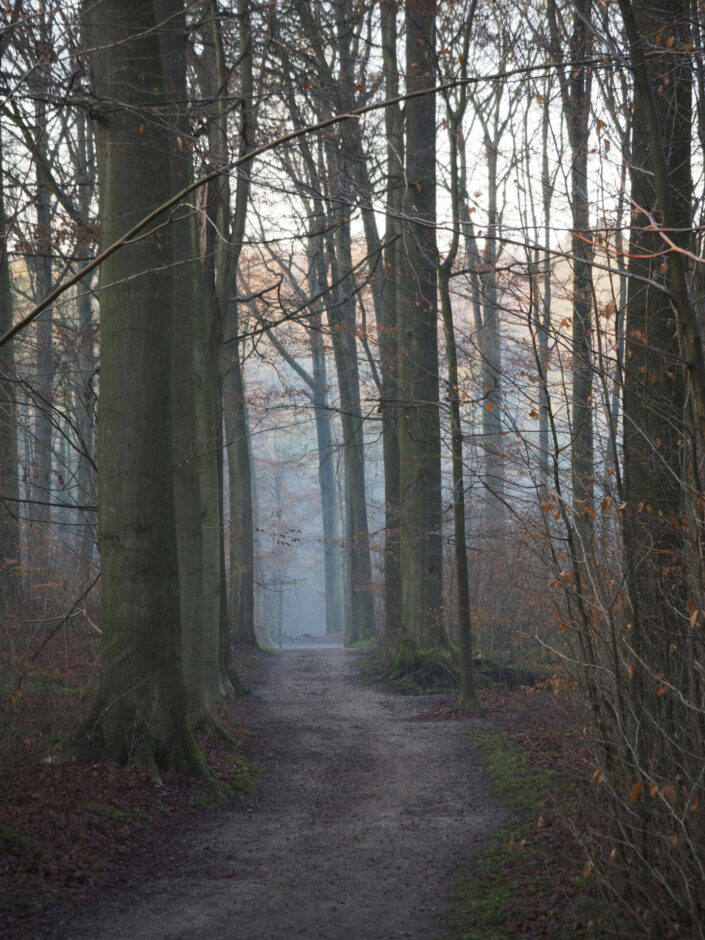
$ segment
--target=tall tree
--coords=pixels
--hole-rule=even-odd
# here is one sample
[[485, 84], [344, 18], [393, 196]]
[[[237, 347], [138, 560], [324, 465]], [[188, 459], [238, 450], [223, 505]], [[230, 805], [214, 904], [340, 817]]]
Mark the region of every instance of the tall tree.
[[406, 102], [404, 233], [403, 270], [400, 274], [397, 371], [400, 490], [401, 623], [403, 641], [417, 648], [441, 639], [443, 632], [441, 604], [442, 560], [441, 529], [441, 472], [440, 459], [437, 279], [438, 255], [435, 230], [436, 212], [436, 157], [435, 84], [436, 66], [435, 37], [436, 0], [407, 0], [405, 10], [407, 91], [428, 91]]
[[[325, 232], [325, 264], [317, 267], [317, 277], [322, 287], [327, 286], [324, 298], [337, 372], [340, 404], [340, 418], [343, 429], [345, 552], [345, 641], [351, 643], [374, 632], [374, 608], [371, 587], [371, 561], [367, 512], [365, 469], [365, 450], [357, 343], [358, 339], [356, 302], [357, 286], [352, 270], [352, 217], [356, 203], [356, 180], [360, 180], [360, 143], [351, 122], [344, 122], [338, 132], [324, 135], [322, 142], [323, 161], [314, 158], [305, 142], [301, 142], [302, 155], [315, 191], [323, 194], [328, 208], [315, 199], [318, 229]], [[328, 119], [335, 113], [345, 113], [357, 105], [356, 88], [362, 84], [355, 67], [361, 44], [362, 12], [339, 0], [335, 0], [325, 12], [305, 1], [296, 5], [302, 32], [309, 42], [315, 68], [311, 69], [308, 48], [303, 56], [308, 71], [286, 51], [281, 54], [287, 80], [287, 103], [295, 126], [303, 126], [305, 113], [312, 107], [316, 119]], [[311, 90], [303, 99], [299, 91], [302, 87]], [[369, 234], [369, 216], [364, 216], [363, 221]], [[331, 63], [330, 50], [335, 54]]]
[[[401, 637], [401, 596], [399, 530], [400, 485], [399, 476], [399, 448], [397, 432], [397, 331], [399, 312], [399, 282], [402, 270], [403, 248], [401, 237], [404, 184], [404, 140], [402, 110], [397, 102], [385, 107], [385, 130], [387, 143], [386, 164], [386, 218], [381, 307], [377, 322], [381, 380], [380, 403], [383, 426], [383, 450], [385, 489], [384, 613], [383, 636], [386, 645], [390, 650]], [[385, 81], [385, 96], [390, 101], [398, 97], [400, 88], [397, 49], [398, 36], [396, 0], [383, 0], [380, 7], [382, 47]]]
[[[224, 409], [227, 440], [230, 504], [230, 564], [229, 615], [230, 629], [238, 642], [248, 645], [256, 645], [254, 598], [255, 558], [253, 488], [246, 396], [243, 372], [241, 331], [242, 327], [235, 280], [244, 239], [251, 184], [252, 163], [246, 163], [239, 168], [235, 193], [235, 203], [229, 239], [229, 255], [227, 263], [231, 281], [223, 285], [229, 293], [220, 300], [225, 307], [227, 344], [224, 348]], [[239, 34], [238, 62], [239, 66], [238, 123], [239, 157], [254, 147], [257, 119], [254, 84], [254, 35], [250, 0], [238, 0], [237, 15]], [[221, 278], [229, 277], [222, 271]]]
[[[183, 667], [190, 715], [194, 721], [211, 714], [221, 694], [220, 670], [221, 574], [220, 480], [214, 427], [219, 411], [215, 397], [217, 388], [211, 376], [208, 329], [196, 219], [191, 206], [181, 205], [172, 213], [170, 229], [174, 255], [178, 262], [173, 268], [172, 311], [173, 318], [172, 367], [172, 408], [178, 419], [173, 422], [175, 507], [178, 550]], [[162, 27], [159, 32], [169, 110], [163, 113], [164, 126], [169, 138], [172, 194], [180, 191], [194, 176], [189, 97], [186, 78], [187, 36], [186, 14], [181, 0], [155, 0], [155, 12]]]
[[[293, 354], [288, 352], [272, 330], [267, 330], [267, 336], [274, 347], [287, 364], [305, 383], [304, 392], [313, 406], [316, 429], [323, 540], [326, 620], [326, 634], [338, 633], [344, 623], [343, 590], [344, 558], [340, 531], [337, 490], [335, 476], [335, 440], [331, 417], [323, 325], [324, 305], [321, 298], [324, 292], [323, 284], [325, 280], [321, 234], [313, 231], [307, 242], [307, 266], [306, 279], [308, 294], [300, 282], [299, 273], [283, 261], [278, 259], [295, 297], [303, 307], [310, 306], [313, 312], [304, 325], [307, 329], [311, 356], [311, 373], [307, 371]], [[315, 220], [316, 215], [311, 207], [308, 216]], [[270, 254], [275, 257], [273, 249], [269, 248]]]
[[[637, 664], [634, 684], [638, 713], [647, 708], [648, 676], [653, 670], [668, 676], [672, 660], [666, 653], [669, 639], [680, 634], [680, 612], [686, 609], [687, 595], [683, 565], [683, 539], [679, 524], [684, 512], [683, 468], [685, 461], [686, 376], [680, 365], [683, 355], [675, 311], [668, 292], [674, 286], [671, 265], [663, 265], [663, 241], [653, 222], [659, 216], [672, 231], [670, 237], [680, 248], [687, 248], [691, 223], [691, 181], [690, 164], [692, 75], [688, 62], [665, 52], [649, 61], [649, 81], [660, 93], [645, 101], [637, 87], [631, 141], [631, 199], [634, 207], [630, 232], [624, 399], [624, 459], [629, 597], [633, 620], [634, 648]], [[634, 7], [639, 42], [652, 41], [665, 30], [679, 49], [688, 40], [687, 3], [646, 1]], [[672, 205], [672, 218], [668, 220], [657, 180], [650, 125], [654, 117], [660, 126]]]
[[[0, 348], [0, 610], [4, 615], [21, 592], [20, 565], [19, 498], [14, 347], [14, 342]], [[2, 129], [0, 127], [0, 335], [4, 335], [13, 324], [8, 249], [8, 229], [6, 225], [4, 190], [4, 171]]]
[[[172, 280], [171, 232], [162, 218], [138, 239], [107, 258], [101, 268], [101, 386], [99, 404], [98, 460], [100, 475], [98, 534], [102, 568], [103, 656], [100, 684], [93, 710], [84, 728], [88, 739], [76, 742], [76, 750], [118, 761], [133, 760], [156, 776], [161, 769], [198, 769], [204, 764], [189, 729], [182, 676], [181, 627], [174, 505], [171, 390]], [[84, 33], [92, 81], [92, 110], [97, 143], [101, 244], [110, 245], [150, 210], [167, 201], [171, 191], [170, 139], [157, 115], [167, 102], [159, 29], [153, 3], [142, 0], [87, 0], [82, 7]]]
[[[470, 598], [466, 528], [463, 431], [461, 417], [461, 395], [459, 387], [458, 361], [450, 284], [460, 245], [461, 221], [465, 181], [460, 172], [458, 151], [462, 145], [461, 127], [467, 104], [467, 91], [464, 85], [459, 91], [459, 99], [455, 108], [446, 94], [446, 115], [450, 156], [450, 190], [452, 221], [452, 237], [448, 252], [439, 267], [439, 292], [445, 340], [448, 372], [447, 389], [450, 417], [451, 451], [453, 490], [454, 550], [457, 599], [457, 627], [460, 655], [460, 685], [459, 704], [462, 709], [474, 708], [478, 704], [474, 686], [474, 667], [472, 649]], [[468, 60], [467, 49], [476, 5], [474, 1], [466, 22], [462, 56], [464, 64]]]
[[589, 129], [592, 71], [585, 63], [592, 51], [592, 0], [577, 0], [573, 5], [573, 16], [567, 61], [562, 52], [563, 44], [559, 30], [555, 0], [549, 0], [548, 8], [552, 49], [555, 60], [566, 65], [558, 72], [571, 152], [571, 175], [570, 204], [572, 219], [571, 250], [573, 271], [572, 350], [573, 363], [572, 382], [571, 436], [572, 440], [571, 465], [573, 501], [578, 533], [582, 540], [582, 552], [586, 553], [591, 545], [594, 493], [594, 461], [592, 387], [593, 373], [591, 357], [593, 292], [592, 275], [592, 255], [588, 185]]
[[[35, 568], [35, 581], [47, 582], [47, 569], [50, 563], [50, 532], [47, 524], [51, 521], [51, 503], [54, 490], [52, 472], [53, 465], [52, 448], [54, 417], [52, 410], [56, 369], [54, 342], [54, 307], [48, 307], [36, 322], [36, 377], [34, 386], [35, 412], [34, 450], [33, 457], [34, 470], [32, 518], [38, 524], [31, 539], [32, 561]], [[49, 140], [47, 100], [50, 96], [51, 70], [43, 50], [51, 48], [50, 25], [50, 12], [42, 1], [37, 10], [35, 46], [39, 53], [33, 70], [34, 112], [33, 134], [37, 155], [34, 165], [36, 193], [36, 233], [34, 243], [34, 256], [29, 264], [33, 277], [34, 298], [36, 303], [48, 295], [52, 285], [53, 249], [51, 193], [42, 167], [49, 162]]]

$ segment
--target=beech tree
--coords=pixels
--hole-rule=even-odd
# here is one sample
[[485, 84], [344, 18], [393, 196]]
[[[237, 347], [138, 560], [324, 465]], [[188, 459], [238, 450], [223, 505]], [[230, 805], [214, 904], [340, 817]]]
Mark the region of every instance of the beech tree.
[[[231, 689], [230, 640], [255, 644], [254, 568], [277, 600], [257, 627], [282, 626], [294, 555], [326, 559], [326, 630], [344, 629], [349, 643], [376, 633], [375, 592], [384, 580], [384, 622], [377, 635], [387, 655], [445, 644], [447, 660], [461, 652], [461, 706], [474, 706], [470, 621], [483, 621], [482, 641], [505, 650], [540, 641], [561, 657], [588, 715], [602, 825], [584, 837], [591, 864], [655, 936], [702, 924], [703, 613], [705, 369], [701, 338], [705, 269], [702, 260], [702, 159], [692, 137], [705, 138], [704, 14], [688, 0], [521, 3], [297, 1], [289, 6], [171, 0], [84, 1], [81, 46], [90, 65], [90, 93], [76, 38], [56, 57], [51, 3], [33, 3], [19, 42], [19, 3], [3, 36], [29, 74], [2, 80], [0, 159], [0, 331], [10, 340], [25, 306], [44, 296], [65, 267], [81, 294], [67, 293], [21, 341], [3, 342], [0, 363], [0, 475], [3, 607], [23, 611], [17, 560], [28, 560], [28, 529], [14, 507], [38, 505], [31, 518], [61, 522], [53, 506], [57, 472], [66, 467], [70, 494], [95, 487], [92, 399], [98, 387], [94, 314], [100, 300], [99, 537], [103, 583], [102, 672], [94, 709], [71, 745], [75, 754], [138, 762], [155, 775], [166, 768], [205, 770], [191, 731]], [[100, 263], [100, 282], [92, 282], [96, 162], [102, 249], [169, 199], [173, 205]], [[318, 470], [320, 489], [288, 515], [283, 501]], [[68, 333], [87, 335], [72, 389]], [[254, 543], [257, 487], [271, 532]], [[92, 541], [67, 538], [87, 567], [94, 562]], [[278, 439], [259, 449], [248, 415]], [[304, 556], [300, 527], [307, 524], [316, 550]], [[375, 465], [384, 455], [384, 498]], [[261, 354], [265, 379], [249, 366]]]
[[[17, 441], [17, 420], [15, 402], [15, 381], [14, 344], [10, 343], [0, 348], [0, 543], [2, 555], [0, 559], [0, 609], [5, 616], [9, 613], [21, 592], [21, 582], [18, 572], [20, 560], [19, 499]], [[2, 131], [0, 127], [0, 335], [4, 335], [12, 325], [12, 307], [8, 251], [8, 233], [5, 222], [4, 181], [4, 170], [2, 140]]]
[[[448, 371], [447, 392], [450, 416], [451, 454], [452, 467], [455, 577], [457, 594], [457, 627], [460, 655], [460, 685], [459, 706], [469, 710], [478, 706], [474, 685], [466, 521], [465, 491], [464, 440], [461, 412], [461, 396], [458, 366], [458, 356], [451, 296], [451, 275], [460, 249], [461, 217], [466, 198], [466, 181], [459, 165], [458, 154], [462, 123], [468, 101], [467, 90], [464, 85], [459, 92], [459, 99], [455, 107], [446, 95], [447, 130], [450, 155], [450, 193], [453, 231], [449, 249], [439, 268], [439, 293]], [[462, 56], [463, 63], [467, 62], [468, 45], [476, 6], [474, 2], [465, 26]]]
[[[592, 365], [592, 316], [593, 296], [591, 266], [592, 251], [590, 229], [588, 186], [588, 164], [591, 70], [581, 63], [589, 58], [592, 48], [591, 14], [592, 0], [578, 0], [574, 7], [572, 28], [569, 41], [568, 74], [562, 68], [558, 71], [571, 151], [570, 177], [571, 181], [570, 203], [573, 228], [571, 236], [571, 254], [573, 270], [573, 299], [572, 352], [573, 357], [571, 430], [572, 444], [572, 488], [578, 531], [582, 539], [581, 552], [589, 552], [593, 516], [594, 478], [592, 395], [593, 376]], [[563, 40], [558, 30], [555, 0], [550, 0], [548, 11], [551, 34], [552, 53], [558, 62], [563, 62]]]
[[[137, 239], [103, 261], [100, 274], [101, 324], [101, 383], [98, 424], [98, 461], [100, 472], [98, 536], [101, 556], [103, 612], [103, 658], [100, 685], [92, 712], [75, 744], [76, 753], [93, 753], [119, 761], [130, 758], [156, 776], [161, 769], [194, 770], [204, 767], [189, 727], [182, 672], [181, 625], [172, 462], [171, 344], [172, 328], [172, 230], [163, 218]], [[96, 135], [102, 245], [110, 245], [146, 213], [167, 201], [171, 192], [170, 138], [154, 109], [169, 108], [162, 49], [154, 4], [141, 1], [106, 0], [83, 5], [83, 25], [92, 78], [92, 111]]]
[[435, 36], [436, 0], [408, 0], [405, 9], [407, 91], [427, 89], [429, 93], [406, 101], [405, 181], [402, 267], [399, 286], [397, 370], [400, 495], [401, 639], [413, 647], [425, 647], [442, 637], [445, 629], [441, 611], [441, 493], [437, 281], [438, 255], [435, 230], [436, 212], [436, 126], [434, 89], [436, 73]]
[[[178, 551], [183, 670], [190, 716], [195, 723], [212, 712], [221, 695], [221, 646], [222, 594], [220, 484], [215, 426], [219, 412], [216, 399], [218, 389], [212, 377], [207, 312], [199, 249], [197, 220], [192, 208], [184, 204], [175, 210], [169, 223], [174, 258], [172, 291], [163, 299], [172, 303], [172, 411], [179, 419], [172, 421], [175, 512]], [[155, 12], [161, 25], [159, 37], [169, 109], [164, 119], [169, 140], [170, 192], [175, 195], [194, 178], [193, 153], [186, 68], [188, 34], [185, 13], [181, 0], [155, 0]]]
[[404, 183], [404, 137], [401, 104], [394, 102], [401, 92], [397, 48], [398, 39], [397, 4], [394, 0], [383, 0], [380, 5], [380, 13], [385, 97], [393, 102], [385, 108], [385, 132], [387, 143], [385, 208], [386, 214], [381, 307], [377, 322], [381, 381], [380, 398], [380, 411], [383, 423], [383, 438], [385, 485], [384, 615], [384, 642], [388, 649], [393, 649], [401, 636], [401, 597], [399, 527], [400, 493], [399, 466], [399, 443], [397, 433], [398, 412], [396, 407], [399, 300], [399, 280], [402, 268], [403, 246], [401, 238], [402, 206]]

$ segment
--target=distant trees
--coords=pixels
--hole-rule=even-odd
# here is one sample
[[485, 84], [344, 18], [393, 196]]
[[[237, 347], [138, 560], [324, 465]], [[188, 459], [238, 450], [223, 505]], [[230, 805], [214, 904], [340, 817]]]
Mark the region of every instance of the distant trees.
[[[97, 467], [103, 646], [101, 689], [86, 728], [93, 752], [159, 769], [204, 768], [191, 734], [233, 684], [230, 642], [252, 644], [281, 623], [302, 516], [325, 578], [326, 630], [344, 629], [347, 643], [378, 637], [386, 652], [440, 646], [463, 665], [462, 705], [473, 705], [471, 622], [478, 643], [508, 650], [539, 641], [565, 659], [593, 716], [600, 795], [614, 820], [588, 849], [606, 884], [617, 870], [637, 917], [656, 923], [696, 921], [703, 863], [695, 808], [704, 800], [697, 757], [702, 751], [702, 451], [705, 432], [705, 366], [701, 343], [703, 166], [692, 132], [703, 133], [703, 13], [688, 2], [553, 0], [539, 10], [508, 0], [493, 5], [424, 0], [353, 5], [337, 0], [277, 4], [103, 0], [78, 7], [27, 2], [25, 19], [8, 12], [3, 37], [1, 180], [0, 328], [4, 335], [65, 273], [80, 282], [29, 331], [2, 345], [0, 392], [2, 604], [10, 617], [61, 594], [46, 557], [30, 579], [19, 572], [39, 559], [37, 524], [50, 533], [62, 567], [83, 571], [95, 563], [92, 525]], [[95, 253], [169, 198], [175, 205], [101, 263], [98, 285], [85, 271]], [[278, 503], [299, 484], [297, 512]], [[359, 108], [378, 108], [349, 121], [337, 117]], [[95, 461], [94, 396], [100, 396]]]

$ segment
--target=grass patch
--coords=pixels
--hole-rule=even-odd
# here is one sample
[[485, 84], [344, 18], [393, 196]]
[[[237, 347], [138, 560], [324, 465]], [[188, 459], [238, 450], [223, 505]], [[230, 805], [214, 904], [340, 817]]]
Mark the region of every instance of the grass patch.
[[556, 806], [574, 798], [556, 771], [536, 768], [514, 734], [473, 730], [468, 733], [490, 774], [496, 794], [510, 813], [509, 821], [491, 837], [487, 846], [455, 892], [452, 910], [445, 920], [444, 940], [504, 940], [515, 937], [528, 938], [551, 937], [560, 938], [625, 936], [617, 916], [595, 893], [594, 884], [576, 873], [582, 864], [580, 854], [557, 815]]
[[348, 644], [345, 644], [346, 648], [365, 651], [375, 651], [379, 649], [379, 643], [377, 637], [373, 635], [374, 636], [363, 637], [359, 638], [353, 642]]
[[247, 764], [236, 769], [230, 779], [230, 783], [234, 791], [243, 795], [248, 795], [254, 792], [256, 788], [256, 771]]
[[556, 773], [552, 769], [538, 770], [532, 767], [527, 755], [509, 734], [483, 732], [471, 729], [468, 735], [479, 752], [492, 780], [495, 791], [506, 808], [521, 817], [536, 809], [550, 794], [555, 783]]

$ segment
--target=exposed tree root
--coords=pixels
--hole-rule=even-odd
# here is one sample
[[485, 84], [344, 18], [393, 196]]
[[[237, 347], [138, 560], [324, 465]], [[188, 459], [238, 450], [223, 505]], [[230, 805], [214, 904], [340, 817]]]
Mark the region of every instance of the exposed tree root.
[[162, 783], [162, 773], [183, 773], [201, 777], [214, 784], [216, 780], [191, 731], [184, 722], [174, 721], [173, 726], [160, 727], [156, 720], [152, 725], [145, 721], [140, 710], [135, 709], [128, 718], [125, 708], [120, 709], [119, 725], [112, 710], [97, 702], [86, 719], [72, 731], [51, 759], [63, 762], [110, 762], [132, 765], [142, 770], [157, 784]]

